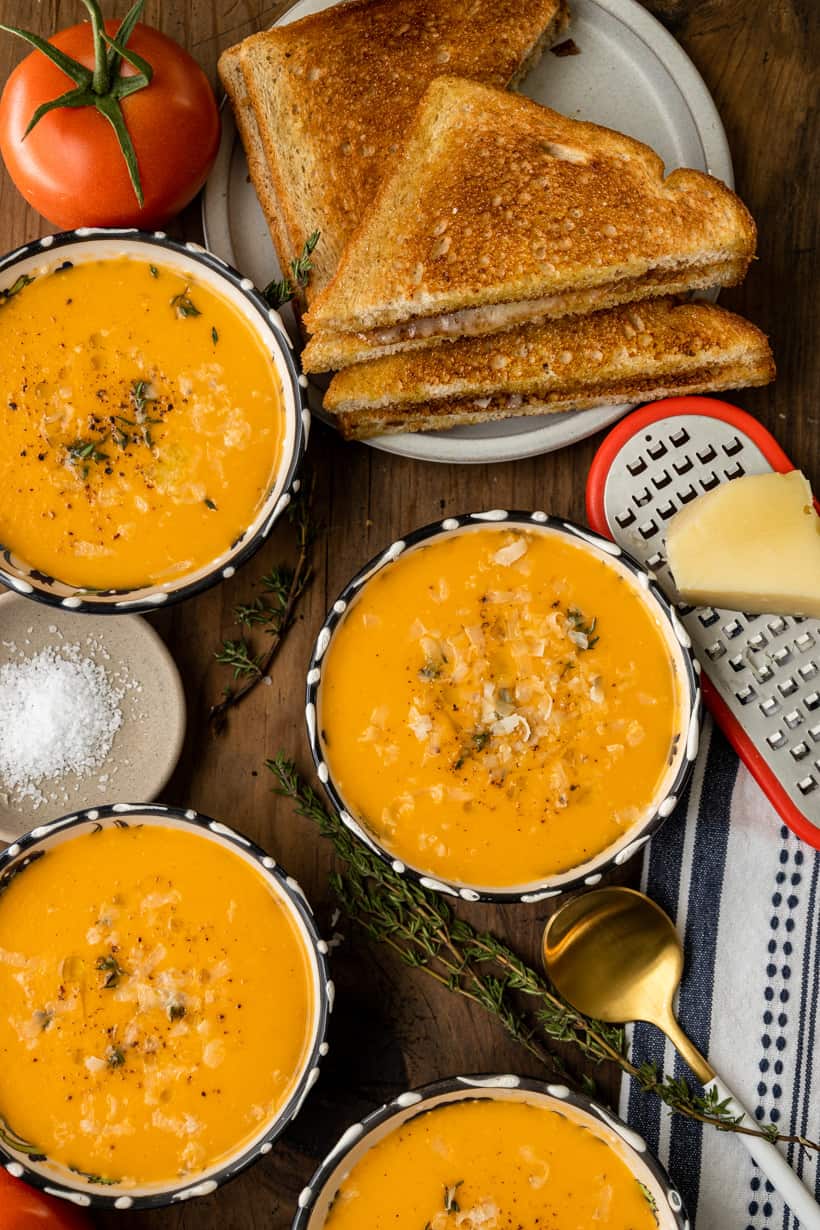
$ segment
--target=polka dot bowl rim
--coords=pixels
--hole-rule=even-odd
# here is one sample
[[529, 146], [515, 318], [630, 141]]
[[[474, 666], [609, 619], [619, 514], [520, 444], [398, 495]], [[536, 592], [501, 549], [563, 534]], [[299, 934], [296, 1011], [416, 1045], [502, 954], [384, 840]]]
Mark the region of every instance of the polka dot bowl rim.
[[310, 1046], [306, 1048], [297, 1079], [284, 1105], [254, 1138], [197, 1177], [122, 1189], [110, 1184], [97, 1184], [74, 1177], [64, 1166], [46, 1170], [48, 1159], [38, 1154], [35, 1160], [9, 1142], [7, 1125], [0, 1118], [0, 1165], [11, 1175], [40, 1190], [82, 1208], [134, 1211], [180, 1204], [211, 1193], [269, 1153], [277, 1139], [297, 1115], [319, 1076], [319, 1065], [328, 1052], [326, 1036], [335, 999], [335, 986], [330, 976], [328, 943], [320, 937], [309, 901], [300, 886], [271, 855], [238, 830], [195, 810], [152, 803], [116, 803], [83, 810], [35, 827], [0, 852], [0, 891], [44, 851], [60, 843], [80, 828], [89, 833], [144, 817], [147, 822], [206, 833], [208, 839], [253, 864], [272, 887], [274, 894], [288, 910], [299, 931], [309, 963], [315, 995], [314, 1016]]
[[[671, 605], [656, 582], [654, 574], [616, 544], [584, 526], [538, 511], [492, 509], [453, 516], [425, 525], [400, 538], [369, 560], [347, 583], [328, 612], [314, 643], [306, 679], [305, 717], [309, 744], [317, 774], [333, 808], [354, 836], [401, 875], [407, 875], [426, 888], [452, 897], [474, 902], [535, 904], [563, 893], [597, 885], [605, 873], [623, 864], [640, 851], [673, 811], [686, 786], [697, 755], [702, 714], [700, 666], [691, 650], [691, 641]], [[679, 732], [681, 749], [677, 771], [642, 821], [638, 822], [618, 840], [578, 867], [522, 885], [504, 886], [477, 885], [433, 875], [402, 860], [385, 848], [346, 804], [343, 792], [335, 783], [324, 753], [319, 714], [323, 665], [334, 634], [350, 606], [373, 576], [412, 548], [465, 529], [504, 525], [537, 531], [549, 530], [585, 549], [593, 551], [609, 563], [616, 561], [636, 580], [636, 589], [657, 615], [669, 645], [673, 646], [682, 667], [684, 694]]]
[[199, 594], [233, 575], [264, 543], [273, 527], [300, 488], [299, 473], [310, 429], [310, 415], [303, 392], [307, 382], [297, 367], [291, 343], [278, 310], [270, 308], [251, 280], [197, 243], [176, 241], [161, 231], [147, 232], [132, 228], [113, 229], [86, 227], [42, 237], [26, 244], [0, 258], [0, 285], [9, 287], [21, 273], [31, 272], [46, 264], [51, 267], [75, 253], [84, 259], [109, 258], [124, 254], [184, 268], [200, 275], [209, 286], [232, 303], [265, 345], [280, 377], [285, 418], [285, 444], [273, 481], [252, 522], [220, 557], [174, 580], [128, 588], [95, 590], [73, 586], [32, 567], [0, 542], [0, 584], [27, 598], [80, 613], [111, 614], [150, 612]]
[[585, 1094], [575, 1092], [566, 1087], [512, 1074], [453, 1076], [400, 1094], [348, 1128], [325, 1157], [300, 1195], [291, 1230], [324, 1230], [327, 1209], [350, 1167], [378, 1141], [404, 1123], [441, 1105], [464, 1101], [497, 1100], [536, 1101], [583, 1124], [613, 1148], [635, 1177], [646, 1184], [657, 1204], [658, 1230], [690, 1230], [690, 1224], [680, 1195], [661, 1164], [648, 1149], [645, 1141], [616, 1115]]

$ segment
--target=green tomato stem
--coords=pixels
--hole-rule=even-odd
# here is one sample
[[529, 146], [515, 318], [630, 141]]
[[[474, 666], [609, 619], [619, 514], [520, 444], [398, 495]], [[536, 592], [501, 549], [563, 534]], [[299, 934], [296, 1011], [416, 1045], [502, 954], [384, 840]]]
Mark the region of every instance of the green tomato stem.
[[104, 29], [104, 21], [100, 8], [98, 0], [81, 0], [89, 14], [92, 28], [95, 62], [92, 81], [92, 88], [95, 94], [102, 96], [109, 92], [110, 81], [108, 57], [102, 36]]

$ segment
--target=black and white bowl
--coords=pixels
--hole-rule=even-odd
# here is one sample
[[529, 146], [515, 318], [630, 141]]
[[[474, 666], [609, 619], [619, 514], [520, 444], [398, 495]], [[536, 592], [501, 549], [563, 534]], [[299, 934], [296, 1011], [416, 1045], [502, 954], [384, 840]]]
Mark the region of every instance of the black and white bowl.
[[134, 1210], [171, 1205], [208, 1195], [271, 1151], [273, 1144], [298, 1113], [319, 1075], [319, 1064], [329, 1048], [325, 1039], [335, 992], [329, 973], [327, 943], [319, 936], [310, 906], [299, 884], [282, 869], [271, 856], [235, 829], [196, 812], [157, 804], [128, 804], [120, 803], [82, 811], [36, 827], [0, 852], [0, 892], [31, 863], [65, 840], [106, 827], [139, 824], [191, 830], [238, 856], [261, 872], [276, 897], [287, 910], [302, 940], [311, 972], [315, 1005], [311, 1036], [290, 1096], [275, 1116], [262, 1124], [252, 1141], [243, 1143], [235, 1153], [191, 1179], [126, 1187], [94, 1181], [53, 1162], [18, 1138], [0, 1117], [0, 1164], [14, 1177], [83, 1208]]
[[616, 1116], [585, 1095], [578, 1094], [561, 1085], [552, 1085], [513, 1075], [463, 1076], [441, 1081], [400, 1095], [359, 1122], [350, 1126], [324, 1160], [300, 1195], [291, 1230], [323, 1230], [331, 1206], [340, 1186], [351, 1170], [374, 1145], [412, 1119], [442, 1106], [458, 1102], [487, 1099], [530, 1103], [559, 1113], [592, 1133], [608, 1145], [644, 1187], [647, 1198], [654, 1207], [659, 1230], [689, 1230], [689, 1223], [679, 1194], [661, 1165], [649, 1152], [643, 1139]]
[[[689, 636], [651, 573], [614, 543], [588, 529], [540, 512], [492, 510], [448, 518], [415, 530], [374, 557], [346, 585], [330, 609], [316, 639], [308, 669], [306, 691], [306, 721], [309, 743], [319, 778], [339, 816], [355, 836], [392, 866], [396, 873], [413, 877], [427, 888], [469, 901], [536, 903], [572, 890], [598, 884], [605, 872], [623, 864], [644, 847], [655, 830], [671, 815], [686, 785], [698, 752], [701, 714], [700, 666], [692, 654]], [[433, 540], [495, 524], [560, 536], [589, 551], [620, 572], [627, 575], [656, 618], [674, 662], [683, 693], [680, 721], [671, 762], [661, 787], [647, 815], [625, 830], [619, 839], [581, 865], [552, 876], [514, 887], [471, 883], [434, 877], [396, 857], [371, 834], [363, 817], [356, 815], [333, 780], [326, 756], [322, 732], [321, 707], [323, 663], [336, 630], [369, 581], [383, 569], [390, 567], [400, 556]]]
[[32, 567], [0, 542], [0, 582], [21, 595], [79, 612], [110, 613], [149, 611], [194, 595], [232, 576], [260, 547], [299, 488], [298, 473], [309, 433], [310, 415], [302, 395], [306, 382], [297, 369], [290, 341], [278, 311], [271, 309], [250, 280], [196, 243], [180, 243], [159, 232], [81, 228], [73, 231], [42, 237], [0, 258], [0, 293], [24, 274], [32, 275], [55, 268], [67, 260], [77, 262], [129, 256], [148, 261], [154, 260], [199, 280], [230, 302], [262, 342], [279, 376], [285, 421], [282, 455], [274, 480], [254, 519], [224, 553], [197, 570], [161, 584], [128, 589], [90, 590], [71, 586]]

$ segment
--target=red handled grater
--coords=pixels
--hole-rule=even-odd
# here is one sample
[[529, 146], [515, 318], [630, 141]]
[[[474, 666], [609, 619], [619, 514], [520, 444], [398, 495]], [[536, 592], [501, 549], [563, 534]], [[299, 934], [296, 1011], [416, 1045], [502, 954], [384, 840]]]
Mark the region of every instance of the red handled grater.
[[[744, 613], [678, 604], [677, 609], [704, 672], [704, 697], [715, 718], [786, 824], [811, 845], [820, 849], [820, 620]], [[675, 593], [665, 555], [665, 525], [678, 508], [720, 483], [745, 475], [771, 471], [786, 472], [795, 468], [769, 432], [749, 414], [723, 401], [704, 397], [678, 397], [654, 402], [630, 414], [609, 433], [594, 458], [587, 483], [587, 510], [590, 527], [611, 538], [653, 572], [668, 597], [674, 601]]]

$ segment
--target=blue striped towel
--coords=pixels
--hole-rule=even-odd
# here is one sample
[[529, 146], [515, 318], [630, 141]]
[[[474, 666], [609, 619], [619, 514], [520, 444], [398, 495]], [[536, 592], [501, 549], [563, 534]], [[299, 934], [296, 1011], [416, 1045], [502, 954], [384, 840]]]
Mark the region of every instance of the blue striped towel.
[[[709, 718], [687, 799], [648, 847], [641, 887], [675, 919], [685, 947], [685, 971], [676, 1011], [682, 1027], [748, 1109], [761, 1120], [775, 1121], [783, 1133], [820, 1138], [820, 854], [790, 833]], [[644, 1136], [683, 1194], [693, 1226], [700, 1230], [797, 1230], [798, 1223], [749, 1157], [738, 1138], [667, 1113], [656, 1099], [645, 1096], [625, 1079], [621, 1096], [621, 1114]], [[651, 1060], [676, 1075], [692, 1076], [660, 1032], [642, 1023], [632, 1029], [633, 1060]], [[820, 1197], [820, 1168], [817, 1155], [790, 1145], [786, 1154], [808, 1187]]]

